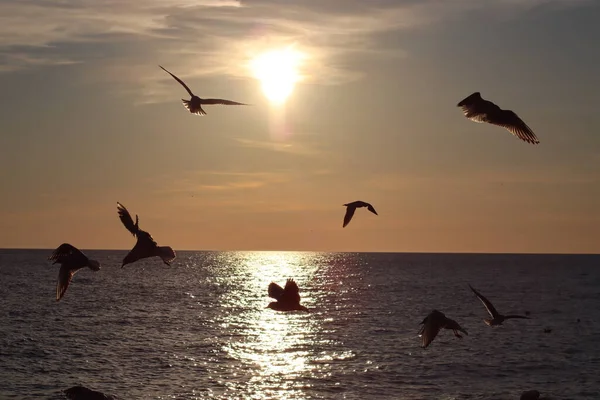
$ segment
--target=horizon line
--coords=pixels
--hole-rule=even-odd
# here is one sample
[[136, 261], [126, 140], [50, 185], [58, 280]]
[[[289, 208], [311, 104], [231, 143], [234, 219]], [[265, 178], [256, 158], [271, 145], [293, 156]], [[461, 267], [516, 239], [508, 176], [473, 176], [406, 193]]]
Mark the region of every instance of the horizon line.
[[[180, 249], [175, 252], [266, 252], [279, 252], [314, 253], [335, 253], [382, 254], [461, 254], [498, 255], [571, 255], [594, 256], [600, 256], [600, 253], [591, 253], [577, 252], [573, 253], [563, 252], [550, 252], [546, 253], [528, 252], [496, 252], [474, 251], [380, 251], [347, 251], [333, 250], [329, 251], [321, 250], [270, 250], [252, 249], [239, 250], [232, 249], [224, 250], [202, 249]], [[21, 251], [36, 250], [51, 251], [55, 249], [54, 247], [50, 248], [32, 247], [0, 247], [0, 251], [9, 250]], [[90, 251], [129, 251], [132, 250], [128, 248], [120, 249], [96, 248], [81, 248], [81, 250]]]

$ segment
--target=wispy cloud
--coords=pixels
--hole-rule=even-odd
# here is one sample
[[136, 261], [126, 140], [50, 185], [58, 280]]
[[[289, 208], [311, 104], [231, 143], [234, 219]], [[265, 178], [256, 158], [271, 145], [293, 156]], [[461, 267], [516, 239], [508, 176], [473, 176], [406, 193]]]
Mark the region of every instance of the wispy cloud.
[[[267, 48], [295, 43], [310, 56], [303, 71], [306, 80], [322, 83], [337, 83], [358, 78], [361, 74], [355, 69], [344, 66], [344, 57], [355, 52], [378, 52], [374, 36], [380, 33], [416, 28], [458, 15], [470, 9], [486, 7], [511, 7], [518, 10], [535, 4], [558, 3], [565, 5], [579, 4], [584, 1], [550, 0], [500, 0], [484, 3], [478, 0], [443, 1], [435, 0], [346, 0], [342, 2], [309, 0], [288, 1], [276, 0], [148, 0], [141, 2], [78, 0], [67, 1], [9, 0], [0, 3], [0, 51], [6, 54], [17, 53], [3, 59], [6, 71], [31, 66], [94, 60], [100, 69], [108, 71], [113, 79], [129, 80], [138, 85], [152, 75], [157, 82], [156, 71], [150, 72], [150, 65], [154, 68], [157, 60], [176, 59], [177, 71], [186, 71], [186, 77], [220, 74], [247, 78], [251, 75], [246, 65], [250, 58]], [[388, 56], [402, 54], [402, 49], [384, 48], [379, 52]], [[114, 48], [108, 51], [100, 45], [109, 43]], [[131, 74], [119, 74], [127, 68]], [[84, 43], [86, 48], [71, 45]], [[93, 52], [100, 52], [103, 57], [97, 57]]]

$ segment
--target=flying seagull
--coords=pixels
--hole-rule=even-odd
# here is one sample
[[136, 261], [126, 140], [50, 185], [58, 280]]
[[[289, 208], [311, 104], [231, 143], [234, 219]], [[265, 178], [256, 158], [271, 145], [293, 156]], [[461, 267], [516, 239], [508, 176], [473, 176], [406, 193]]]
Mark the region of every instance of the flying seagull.
[[267, 307], [277, 311], [289, 311], [300, 310], [308, 312], [310, 311], [304, 306], [300, 304], [300, 300], [299, 289], [296, 283], [293, 279], [287, 279], [285, 289], [273, 282], [270, 283], [268, 287], [268, 296], [277, 300], [277, 301], [269, 303]]
[[118, 214], [121, 221], [126, 228], [137, 238], [137, 242], [133, 248], [125, 257], [122, 262], [122, 268], [126, 265], [141, 259], [157, 256], [161, 258], [166, 265], [169, 265], [176, 257], [174, 250], [168, 246], [158, 246], [156, 242], [149, 233], [140, 229], [138, 225], [139, 220], [137, 214], [136, 217], [135, 225], [129, 211], [121, 204], [117, 201]]
[[59, 301], [64, 295], [74, 275], [81, 269], [85, 267], [88, 267], [94, 271], [100, 270], [101, 266], [98, 261], [89, 259], [85, 254], [70, 244], [66, 243], [62, 243], [48, 258], [48, 260], [53, 261], [53, 265], [57, 263], [61, 263], [56, 289], [56, 301]]
[[185, 108], [189, 110], [192, 114], [201, 115], [206, 115], [206, 112], [202, 109], [202, 105], [246, 105], [248, 104], [221, 99], [214, 99], [210, 98], [206, 99], [200, 98], [194, 94], [184, 82], [176, 76], [167, 70], [163, 66], [158, 66], [170, 75], [178, 82], [184, 87], [191, 97], [190, 100], [181, 99]]
[[444, 313], [434, 310], [420, 323], [424, 325], [420, 328], [419, 334], [422, 339], [422, 348], [426, 348], [434, 339], [442, 328], [453, 330], [455, 336], [459, 338], [463, 337], [458, 333], [459, 331], [467, 335], [468, 335], [467, 331], [465, 330], [455, 321], [446, 317]]
[[488, 123], [503, 127], [523, 141], [533, 144], [538, 144], [539, 141], [533, 132], [526, 123], [517, 116], [517, 114], [510, 110], [503, 110], [491, 101], [484, 100], [481, 96], [480, 92], [476, 92], [459, 102], [457, 106], [462, 108], [464, 115], [471, 120], [480, 123]]
[[67, 398], [71, 400], [114, 400], [114, 397], [105, 395], [103, 393], [89, 389], [83, 386], [77, 385], [79, 386], [74, 386], [64, 391]]
[[372, 205], [368, 203], [361, 201], [356, 201], [342, 205], [347, 207], [346, 213], [345, 214], [343, 223], [343, 227], [347, 226], [351, 220], [355, 212], [356, 208], [367, 207], [368, 210], [376, 215], [378, 215], [376, 211]]
[[484, 322], [489, 326], [493, 326], [500, 325], [507, 319], [515, 318], [526, 319], [531, 319], [527, 316], [513, 315], [508, 315], [506, 316], [499, 314], [495, 308], [489, 300], [482, 295], [469, 284], [469, 286], [471, 289], [483, 304], [492, 318], [493, 319], [484, 319]]

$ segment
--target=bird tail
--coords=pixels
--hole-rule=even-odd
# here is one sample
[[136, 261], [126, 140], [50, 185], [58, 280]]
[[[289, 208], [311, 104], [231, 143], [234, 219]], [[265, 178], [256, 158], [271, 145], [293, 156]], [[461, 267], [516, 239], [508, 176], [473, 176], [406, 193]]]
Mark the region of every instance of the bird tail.
[[167, 246], [159, 246], [158, 249], [158, 255], [164, 262], [168, 264], [176, 258], [176, 254], [174, 250], [171, 247]]
[[190, 113], [200, 115], [206, 115], [206, 112], [200, 107], [202, 106], [195, 107], [192, 105], [191, 100], [181, 99], [184, 106]]

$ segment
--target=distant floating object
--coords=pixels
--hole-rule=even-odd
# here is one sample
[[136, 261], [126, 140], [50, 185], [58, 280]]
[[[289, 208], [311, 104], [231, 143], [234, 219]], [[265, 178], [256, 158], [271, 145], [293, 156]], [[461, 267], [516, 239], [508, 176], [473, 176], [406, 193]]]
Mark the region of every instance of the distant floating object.
[[378, 215], [376, 211], [372, 205], [366, 202], [362, 201], [355, 201], [350, 203], [344, 204], [347, 208], [344, 218], [343, 227], [347, 226], [351, 220], [357, 208], [366, 207], [368, 210], [376, 215]]
[[268, 296], [275, 299], [278, 301], [269, 303], [267, 307], [277, 311], [290, 311], [299, 310], [309, 312], [309, 310], [304, 306], [300, 305], [300, 300], [299, 289], [296, 283], [293, 279], [287, 279], [285, 289], [273, 282], [270, 283], [268, 287]]
[[79, 386], [74, 386], [64, 391], [67, 398], [71, 400], [117, 400], [112, 396], [104, 395], [103, 393], [89, 389], [83, 386], [77, 385]]
[[519, 318], [520, 319], [531, 319], [527, 316], [513, 315], [506, 315], [506, 316], [499, 314], [495, 308], [489, 300], [482, 295], [469, 284], [469, 286], [471, 289], [480, 300], [481, 301], [492, 318], [493, 319], [484, 319], [484, 322], [489, 326], [493, 326], [500, 325], [507, 319]]
[[202, 109], [202, 105], [249, 105], [247, 104], [228, 100], [220, 99], [216, 99], [210, 98], [206, 99], [200, 98], [194, 94], [184, 82], [176, 76], [167, 70], [163, 66], [158, 66], [170, 75], [178, 82], [184, 87], [191, 97], [191, 99], [189, 100], [182, 99], [184, 107], [190, 111], [190, 113], [197, 115], [206, 115], [206, 112]]
[[73, 277], [81, 268], [88, 267], [94, 271], [100, 270], [101, 266], [98, 261], [89, 259], [85, 254], [72, 245], [67, 243], [62, 243], [48, 258], [49, 261], [54, 261], [53, 264], [60, 263], [61, 267], [59, 271], [58, 279], [56, 289], [56, 301], [59, 301], [64, 295]]
[[468, 335], [467, 331], [465, 330], [455, 321], [446, 317], [444, 313], [434, 310], [420, 323], [424, 325], [420, 328], [419, 334], [422, 339], [422, 347], [425, 348], [433, 341], [441, 329], [451, 329], [456, 337], [462, 339], [462, 336], [458, 333], [459, 331], [467, 335]]
[[544, 331], [544, 333], [551, 333], [552, 331], [552, 329], [550, 328], [545, 328]]
[[461, 101], [457, 106], [462, 108], [464, 115], [472, 121], [480, 123], [487, 123], [503, 127], [523, 141], [533, 144], [538, 144], [539, 141], [529, 126], [512, 111], [502, 109], [492, 102], [485, 100], [481, 97], [480, 92], [475, 92]]
[[161, 258], [166, 265], [168, 265], [176, 258], [176, 254], [172, 248], [168, 246], [158, 246], [156, 242], [148, 232], [141, 230], [138, 226], [139, 220], [137, 214], [136, 217], [135, 225], [129, 211], [121, 204], [117, 201], [117, 205], [119, 217], [124, 226], [137, 238], [137, 242], [133, 248], [125, 257], [122, 262], [122, 268], [126, 265], [142, 259], [157, 256]]
[[520, 400], [550, 400], [550, 398], [546, 397], [540, 397], [541, 395], [539, 391], [535, 390], [530, 390], [522, 393], [520, 397]]

